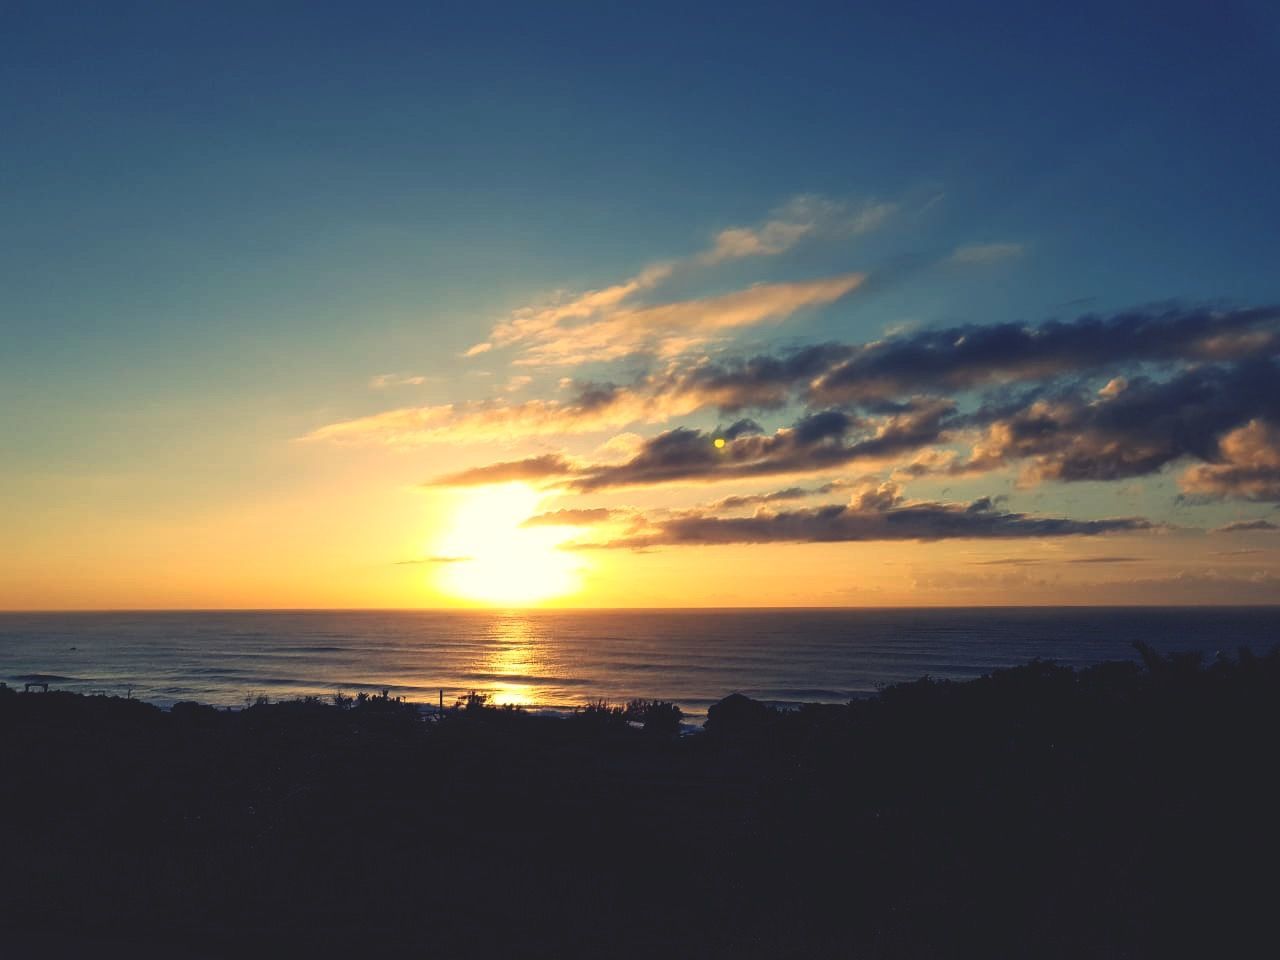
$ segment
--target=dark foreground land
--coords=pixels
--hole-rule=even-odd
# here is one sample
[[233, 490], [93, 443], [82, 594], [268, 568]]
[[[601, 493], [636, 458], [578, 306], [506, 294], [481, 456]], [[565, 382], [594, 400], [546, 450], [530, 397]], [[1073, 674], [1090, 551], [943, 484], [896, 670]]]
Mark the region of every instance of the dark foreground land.
[[1144, 650], [1145, 665], [1117, 662], [1078, 672], [1040, 662], [967, 683], [920, 682], [888, 689], [872, 700], [780, 713], [739, 697], [721, 702], [701, 735], [677, 737], [661, 709], [642, 730], [606, 708], [559, 720], [472, 704], [432, 723], [396, 700], [262, 704], [234, 713], [188, 704], [167, 712], [128, 699], [0, 691], [0, 954], [11, 948], [102, 955], [240, 956], [393, 952], [405, 956], [916, 957], [1276, 956], [1276, 753], [1280, 714], [1280, 655], [1223, 660], [1163, 659]]

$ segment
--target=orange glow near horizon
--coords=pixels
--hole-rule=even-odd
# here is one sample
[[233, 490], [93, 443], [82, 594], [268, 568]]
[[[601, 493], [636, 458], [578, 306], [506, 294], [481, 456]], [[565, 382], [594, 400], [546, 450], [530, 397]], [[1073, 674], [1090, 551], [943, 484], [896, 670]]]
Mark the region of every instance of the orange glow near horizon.
[[470, 492], [453, 513], [451, 525], [432, 552], [443, 561], [437, 584], [444, 593], [459, 599], [497, 606], [532, 606], [576, 593], [581, 587], [582, 558], [557, 548], [573, 535], [571, 527], [521, 527], [522, 522], [535, 514], [544, 495], [521, 483], [482, 487]]

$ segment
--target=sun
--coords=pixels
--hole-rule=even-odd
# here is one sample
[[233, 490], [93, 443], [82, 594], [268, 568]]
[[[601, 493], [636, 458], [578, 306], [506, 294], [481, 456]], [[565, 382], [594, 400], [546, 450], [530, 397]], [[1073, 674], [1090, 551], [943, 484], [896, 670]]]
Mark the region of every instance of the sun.
[[525, 527], [520, 524], [535, 514], [545, 495], [520, 482], [482, 487], [468, 493], [453, 511], [451, 527], [432, 552], [447, 560], [440, 571], [438, 585], [443, 591], [458, 598], [491, 605], [530, 606], [575, 593], [581, 586], [581, 572], [586, 564], [580, 556], [557, 548], [574, 534], [571, 528], [560, 526]]

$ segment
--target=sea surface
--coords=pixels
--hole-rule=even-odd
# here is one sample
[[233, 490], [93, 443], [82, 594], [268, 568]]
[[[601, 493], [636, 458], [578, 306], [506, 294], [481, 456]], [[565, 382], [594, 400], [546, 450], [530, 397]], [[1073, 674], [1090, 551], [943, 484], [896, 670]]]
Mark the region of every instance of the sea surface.
[[1280, 641], [1280, 608], [1071, 608], [455, 612], [399, 611], [22, 613], [0, 614], [0, 680], [19, 687], [32, 680], [49, 682], [51, 689], [130, 696], [164, 705], [187, 699], [236, 708], [263, 696], [273, 699], [382, 690], [425, 704], [450, 703], [470, 690], [487, 693], [496, 703], [565, 710], [599, 698], [618, 704], [637, 697], [674, 701], [697, 723], [711, 704], [733, 691], [780, 704], [846, 701], [884, 685], [926, 677], [964, 679], [1039, 658], [1076, 666], [1136, 656], [1132, 643], [1142, 641], [1163, 652], [1192, 650], [1233, 655], [1243, 645], [1261, 653]]

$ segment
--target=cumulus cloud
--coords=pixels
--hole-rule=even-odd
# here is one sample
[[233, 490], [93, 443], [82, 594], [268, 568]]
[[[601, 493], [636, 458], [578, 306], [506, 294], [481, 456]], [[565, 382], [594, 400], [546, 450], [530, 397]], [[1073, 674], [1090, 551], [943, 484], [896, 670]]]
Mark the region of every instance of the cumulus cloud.
[[[1273, 422], [1256, 418], [1225, 435], [1220, 441], [1217, 456], [1206, 458], [1216, 461], [1191, 468], [1181, 478], [1181, 486], [1187, 493], [1215, 498], [1235, 498], [1255, 501], [1280, 502], [1280, 429], [1274, 424], [1280, 420], [1280, 397], [1274, 396], [1267, 412]], [[1269, 386], [1273, 394], [1280, 394], [1280, 380], [1272, 379]], [[1280, 376], [1280, 371], [1273, 367], [1272, 376]]]
[[762, 433], [753, 421], [740, 420], [725, 430], [708, 432], [685, 428], [670, 429], [650, 439], [634, 457], [621, 463], [584, 468], [569, 482], [572, 488], [583, 492], [609, 488], [712, 481], [793, 474], [820, 473], [860, 461], [877, 462], [917, 448], [941, 436], [941, 418], [950, 407], [939, 403], [870, 422], [836, 409], [810, 414], [771, 434]]
[[811, 403], [872, 403], [922, 391], [961, 391], [997, 384], [1038, 381], [1069, 374], [1102, 371], [1138, 361], [1226, 361], [1280, 352], [1280, 306], [1226, 311], [1176, 309], [1120, 313], [1109, 317], [1086, 316], [1070, 322], [1053, 321], [1033, 327], [1014, 324], [972, 325], [925, 331], [864, 345], [816, 377], [810, 389]]
[[1280, 450], [1274, 429], [1255, 417], [1280, 417], [1279, 367], [1271, 360], [1256, 360], [1232, 365], [1194, 367], [1165, 381], [1137, 377], [1123, 390], [1103, 398], [1070, 391], [1013, 404], [1009, 410], [985, 409], [968, 418], [971, 423], [987, 421], [985, 432], [964, 467], [971, 470], [993, 469], [1012, 462], [1030, 460], [1034, 479], [1105, 481], [1150, 474], [1184, 456], [1212, 462], [1192, 470], [1181, 482], [1189, 493], [1280, 500]]

